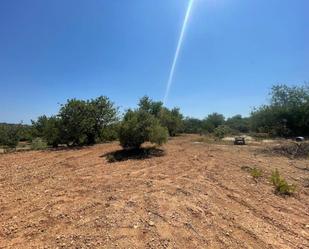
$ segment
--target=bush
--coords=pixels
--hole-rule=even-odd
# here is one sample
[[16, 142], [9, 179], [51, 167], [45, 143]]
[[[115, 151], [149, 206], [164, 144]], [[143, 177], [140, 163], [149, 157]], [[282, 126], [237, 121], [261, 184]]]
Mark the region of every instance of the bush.
[[23, 142], [27, 141], [31, 141], [33, 139], [32, 134], [32, 127], [29, 125], [25, 125], [21, 124], [19, 125], [18, 126], [18, 133], [19, 141], [23, 141]]
[[100, 135], [99, 141], [102, 142], [107, 142], [114, 141], [118, 139], [119, 128], [119, 124], [117, 123], [113, 124], [112, 124], [102, 129]]
[[60, 144], [66, 144], [69, 146], [88, 144], [87, 145], [93, 144], [99, 140], [105, 140], [114, 139], [116, 136], [116, 131], [114, 131], [112, 126], [117, 120], [117, 115], [118, 109], [114, 105], [107, 97], [102, 96], [95, 99], [87, 100], [88, 101], [74, 99], [68, 100], [66, 104], [62, 105], [58, 115], [50, 117], [40, 116], [36, 122], [32, 121], [33, 129], [33, 136], [42, 138], [51, 146], [56, 147]]
[[233, 131], [227, 126], [225, 125], [222, 125], [218, 126], [218, 127], [214, 129], [214, 136], [221, 139], [225, 137], [227, 135], [231, 133]]
[[280, 176], [279, 172], [276, 168], [276, 170], [272, 172], [271, 180], [273, 184], [275, 187], [275, 191], [277, 194], [286, 195], [290, 195], [294, 193], [295, 192], [296, 186], [292, 184], [288, 184], [286, 180], [284, 178]]
[[225, 120], [224, 116], [221, 114], [215, 113], [213, 113], [209, 115], [203, 121], [203, 130], [209, 133], [215, 132], [214, 131], [215, 129], [220, 126], [224, 124]]
[[172, 110], [166, 109], [168, 108], [163, 108], [159, 116], [160, 121], [161, 125], [167, 128], [170, 136], [175, 136], [180, 133], [183, 129], [183, 116], [180, 112], [179, 108], [173, 108]]
[[17, 125], [7, 125], [2, 124], [1, 126], [0, 124], [0, 145], [6, 146], [10, 148], [15, 148], [17, 145], [19, 141], [19, 129]]
[[31, 149], [36, 150], [42, 150], [47, 148], [48, 146], [46, 142], [44, 140], [40, 138], [36, 138], [32, 141], [31, 145]]
[[259, 132], [268, 133], [274, 136], [290, 137], [293, 136], [309, 136], [309, 85], [297, 86], [276, 85], [272, 87], [271, 96], [271, 100], [268, 105], [264, 105], [254, 110], [251, 115], [251, 127], [253, 131]]
[[148, 141], [153, 143], [160, 144], [164, 143], [167, 139], [167, 134], [162, 126], [160, 126], [159, 121], [155, 116], [144, 110], [139, 110], [131, 111], [133, 110], [128, 110], [124, 117], [124, 118], [120, 126], [119, 132], [119, 136], [120, 144], [125, 148], [139, 148], [144, 142]]
[[225, 123], [225, 125], [229, 126], [232, 130], [234, 130], [238, 132], [245, 133], [249, 132], [249, 118], [244, 118], [240, 115], [236, 115], [232, 117], [227, 119]]
[[162, 125], [156, 124], [151, 127], [149, 135], [149, 141], [158, 145], [161, 145], [167, 142], [168, 135], [168, 131], [167, 128], [160, 126]]
[[183, 121], [183, 132], [187, 133], [191, 133], [202, 134], [203, 128], [203, 121], [199, 119], [187, 117]]
[[36, 122], [32, 120], [33, 130], [34, 136], [39, 137], [45, 140], [47, 144], [53, 147], [57, 147], [62, 142], [61, 125], [61, 121], [58, 117], [54, 116], [50, 117], [46, 117], [44, 114], [44, 116], [40, 116]]
[[163, 103], [160, 101], [154, 101], [147, 96], [145, 96], [141, 98], [138, 104], [139, 108], [139, 110], [141, 110], [145, 111], [150, 114], [157, 118], [159, 118], [163, 108]]
[[[49, 145], [56, 147], [62, 143], [66, 144], [69, 146], [76, 145], [93, 144], [98, 140], [103, 139], [112, 134], [108, 133], [110, 130], [110, 125], [117, 121], [117, 115], [118, 109], [114, 105], [107, 97], [102, 96], [95, 99], [85, 101], [74, 99], [68, 100], [66, 104], [62, 105], [58, 115], [50, 117], [40, 116], [36, 122], [32, 121], [34, 132], [33, 136], [43, 138], [47, 143]], [[115, 135], [115, 131], [113, 135]]]
[[154, 101], [145, 95], [143, 98], [141, 98], [138, 105], [140, 110], [144, 111], [152, 115], [159, 120], [162, 126], [167, 128], [170, 136], [175, 136], [179, 133], [183, 131], [183, 116], [180, 112], [180, 109], [178, 108], [169, 109], [165, 107], [163, 107], [163, 103], [159, 101]]
[[246, 166], [242, 166], [241, 169], [249, 173], [250, 173], [250, 174], [256, 182], [258, 178], [262, 177], [262, 173], [261, 169], [259, 169], [255, 167], [251, 168], [253, 167]]

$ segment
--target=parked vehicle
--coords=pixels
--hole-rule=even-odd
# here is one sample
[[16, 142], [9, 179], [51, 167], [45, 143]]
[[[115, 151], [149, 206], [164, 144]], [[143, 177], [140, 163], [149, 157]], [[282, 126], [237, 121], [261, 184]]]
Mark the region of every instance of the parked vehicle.
[[234, 145], [245, 145], [246, 143], [245, 142], [245, 138], [243, 137], [235, 137], [234, 141]]
[[296, 143], [297, 142], [301, 142], [305, 141], [305, 138], [301, 136], [299, 136], [295, 138]]

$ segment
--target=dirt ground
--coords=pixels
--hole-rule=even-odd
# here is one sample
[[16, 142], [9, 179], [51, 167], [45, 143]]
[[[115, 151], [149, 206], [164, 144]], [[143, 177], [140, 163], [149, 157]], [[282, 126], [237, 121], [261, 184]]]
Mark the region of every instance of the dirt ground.
[[[308, 172], [309, 160], [292, 160], [285, 157], [267, 155], [259, 152], [259, 146], [240, 146], [198, 143], [193, 143], [195, 136], [182, 136], [171, 140], [163, 147], [165, 154], [158, 153], [146, 158], [117, 158], [112, 163], [108, 154], [120, 149], [117, 143], [97, 145], [93, 147], [71, 150], [21, 152], [0, 155], [0, 248], [132, 248], [262, 248], [309, 248], [309, 203]], [[269, 180], [271, 172], [276, 167], [289, 182], [297, 185], [297, 194], [291, 197], [282, 197], [274, 194], [274, 189]], [[262, 178], [255, 182], [250, 174], [241, 167], [259, 167], [263, 172]]]

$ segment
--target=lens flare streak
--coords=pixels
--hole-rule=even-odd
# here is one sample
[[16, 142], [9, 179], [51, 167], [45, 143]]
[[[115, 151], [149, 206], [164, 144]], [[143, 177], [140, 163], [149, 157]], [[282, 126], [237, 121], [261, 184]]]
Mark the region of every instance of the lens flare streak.
[[180, 35], [177, 46], [173, 61], [169, 76], [167, 84], [163, 103], [166, 104], [170, 90], [173, 80], [175, 72], [175, 70], [179, 56], [179, 55], [182, 45], [185, 33], [187, 26], [188, 21], [190, 17], [191, 12], [194, 1], [195, 0], [189, 0], [189, 2], [186, 13], [183, 23]]

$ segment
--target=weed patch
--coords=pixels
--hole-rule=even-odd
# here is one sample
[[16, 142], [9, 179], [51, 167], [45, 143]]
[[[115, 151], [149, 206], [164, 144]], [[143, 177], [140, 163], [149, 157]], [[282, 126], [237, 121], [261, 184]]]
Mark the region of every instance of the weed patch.
[[48, 146], [46, 142], [40, 138], [36, 138], [32, 141], [31, 145], [31, 149], [34, 150], [42, 150], [47, 148]]
[[292, 184], [288, 184], [286, 180], [281, 176], [280, 175], [279, 171], [276, 168], [276, 170], [272, 172], [271, 181], [273, 184], [275, 188], [275, 192], [278, 194], [283, 195], [290, 195], [294, 193], [296, 189], [296, 186]]
[[256, 167], [252, 167], [254, 168], [247, 166], [242, 166], [241, 168], [242, 170], [247, 172], [250, 173], [250, 174], [257, 183], [257, 181], [258, 179], [262, 177], [262, 170]]
[[253, 180], [257, 180], [257, 179], [262, 177], [262, 173], [261, 169], [259, 169], [255, 167], [251, 169], [250, 172], [251, 176], [255, 179]]

